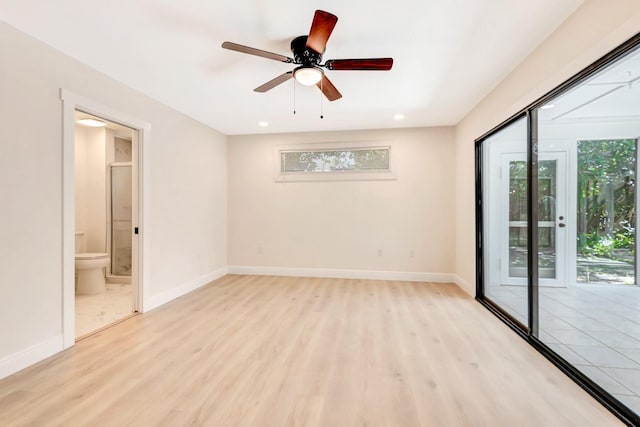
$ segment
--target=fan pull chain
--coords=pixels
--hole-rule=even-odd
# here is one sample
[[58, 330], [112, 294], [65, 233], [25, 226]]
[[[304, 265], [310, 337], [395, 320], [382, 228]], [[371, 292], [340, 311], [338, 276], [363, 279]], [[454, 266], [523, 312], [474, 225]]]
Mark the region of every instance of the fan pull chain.
[[320, 84], [321, 91], [320, 94], [320, 109], [321, 113], [320, 118], [322, 119], [324, 118], [323, 113], [323, 94], [324, 96], [323, 85], [324, 79], [321, 79]]
[[296, 112], [296, 82], [294, 78], [293, 80], [293, 113], [295, 116]]

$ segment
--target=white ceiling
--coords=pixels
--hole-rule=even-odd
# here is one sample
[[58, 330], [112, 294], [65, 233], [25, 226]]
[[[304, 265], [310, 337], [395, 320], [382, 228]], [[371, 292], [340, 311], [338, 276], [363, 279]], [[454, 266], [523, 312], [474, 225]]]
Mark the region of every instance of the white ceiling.
[[[456, 124], [516, 66], [581, 4], [583, 0], [398, 0], [393, 2], [349, 1], [236, 0], [226, 2], [206, 0], [120, 0], [100, 1], [74, 0], [0, 0], [0, 19], [128, 85], [226, 134], [235, 134], [450, 125]], [[308, 33], [315, 8], [326, 10], [338, 16], [339, 20], [327, 45], [324, 59], [392, 56], [395, 62], [392, 71], [328, 71], [327, 75], [341, 92], [344, 98], [331, 103], [323, 101], [324, 119], [320, 119], [320, 92], [314, 87], [296, 86], [296, 105], [297, 115], [293, 115], [293, 80], [264, 93], [252, 92], [254, 88], [291, 69], [291, 65], [221, 49], [220, 44], [226, 40], [290, 56], [290, 39]], [[406, 115], [403, 121], [394, 121], [393, 116], [398, 113]], [[270, 122], [267, 128], [257, 126], [260, 121]]]

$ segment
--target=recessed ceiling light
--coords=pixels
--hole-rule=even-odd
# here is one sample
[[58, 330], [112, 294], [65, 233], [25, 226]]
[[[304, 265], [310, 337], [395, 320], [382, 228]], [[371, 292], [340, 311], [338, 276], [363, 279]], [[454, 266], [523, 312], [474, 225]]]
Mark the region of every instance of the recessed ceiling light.
[[405, 115], [403, 114], [397, 114], [393, 116], [394, 120], [403, 120], [405, 117]]
[[97, 119], [91, 118], [84, 118], [77, 120], [77, 123], [85, 126], [94, 127], [102, 127], [106, 126], [106, 122]]
[[539, 108], [542, 109], [550, 109], [555, 107], [555, 105], [553, 104], [546, 104]]
[[260, 124], [258, 125], [262, 127], [266, 127], [270, 124], [269, 123], [265, 121], [262, 121], [257, 124]]

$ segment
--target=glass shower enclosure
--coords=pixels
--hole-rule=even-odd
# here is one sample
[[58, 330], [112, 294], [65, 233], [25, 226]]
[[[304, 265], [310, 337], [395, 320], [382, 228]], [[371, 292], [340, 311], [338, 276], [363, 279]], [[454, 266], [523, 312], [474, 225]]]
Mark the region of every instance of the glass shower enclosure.
[[109, 274], [113, 279], [121, 278], [130, 280], [132, 264], [132, 171], [131, 162], [116, 162], [111, 164], [109, 169], [110, 197], [110, 217], [108, 221], [108, 233], [111, 264], [109, 270]]

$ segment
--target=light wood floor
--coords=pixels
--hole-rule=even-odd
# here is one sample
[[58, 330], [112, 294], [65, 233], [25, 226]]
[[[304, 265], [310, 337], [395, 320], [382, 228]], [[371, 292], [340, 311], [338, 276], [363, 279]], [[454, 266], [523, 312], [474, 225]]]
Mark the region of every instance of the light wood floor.
[[238, 276], [230, 275], [149, 313], [135, 317], [78, 343], [75, 347], [0, 381], [0, 426], [26, 425], [109, 426], [201, 425], [210, 426], [355, 426], [598, 426], [621, 425], [616, 418], [455, 285], [383, 281]]

